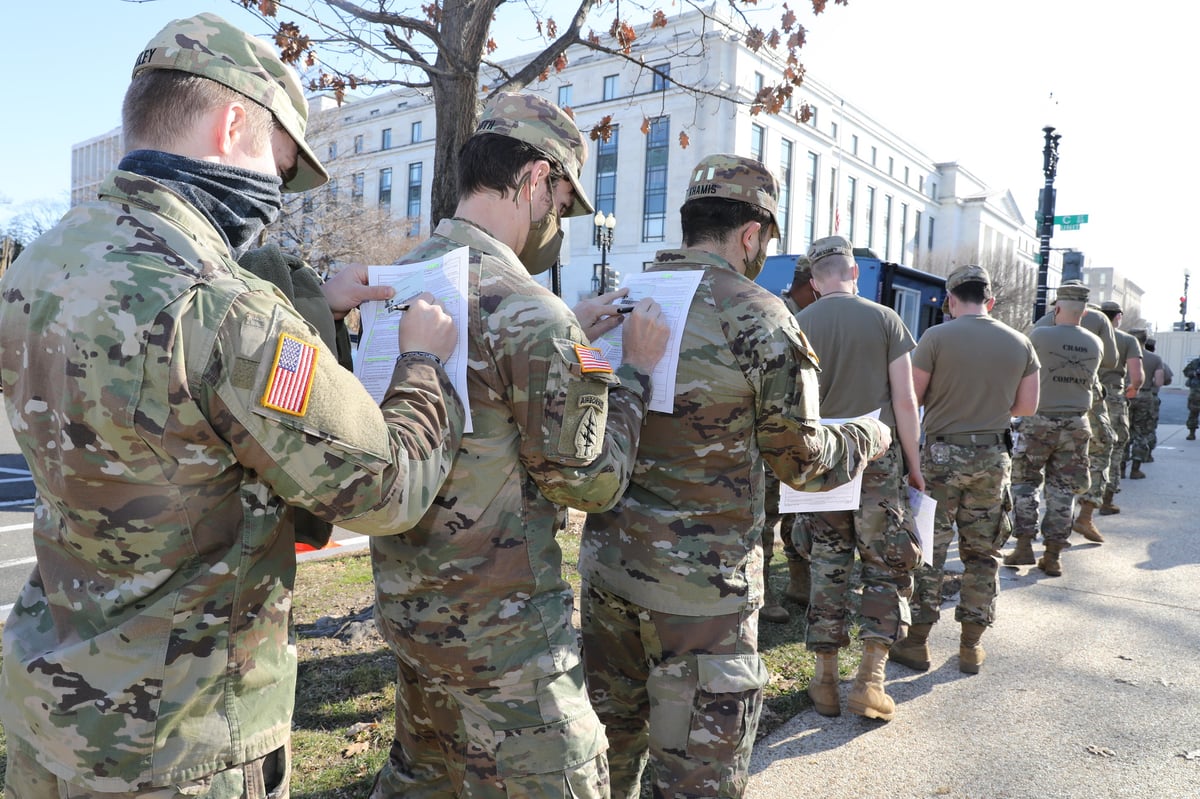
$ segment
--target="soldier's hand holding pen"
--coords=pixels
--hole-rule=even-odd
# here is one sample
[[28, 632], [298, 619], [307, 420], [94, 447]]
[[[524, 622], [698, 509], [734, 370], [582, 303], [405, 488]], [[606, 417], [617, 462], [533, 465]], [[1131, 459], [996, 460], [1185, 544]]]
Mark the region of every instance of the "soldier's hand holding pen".
[[595, 297], [583, 299], [577, 303], [573, 310], [588, 340], [592, 341], [621, 324], [624, 319], [624, 308], [632, 310], [634, 304], [625, 300], [628, 294], [628, 288], [621, 288]]
[[617, 313], [627, 317], [622, 329], [623, 353], [623, 361], [650, 373], [666, 351], [670, 330], [661, 306], [654, 300], [647, 297], [640, 300], [626, 312], [618, 308]]
[[399, 348], [401, 352], [425, 352], [437, 356], [444, 363], [453, 353], [457, 340], [457, 328], [452, 318], [431, 293], [423, 292], [398, 303], [388, 303], [388, 311], [403, 312], [398, 326]]

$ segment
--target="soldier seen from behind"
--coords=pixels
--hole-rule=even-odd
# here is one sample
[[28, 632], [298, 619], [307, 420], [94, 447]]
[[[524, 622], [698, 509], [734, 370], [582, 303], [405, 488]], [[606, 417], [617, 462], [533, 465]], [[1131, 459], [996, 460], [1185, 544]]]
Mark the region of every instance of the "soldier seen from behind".
[[[1137, 392], [1143, 381], [1142, 347], [1135, 337], [1120, 329], [1123, 311], [1119, 303], [1107, 301], [1100, 305], [1100, 311], [1110, 319], [1117, 342], [1117, 364], [1107, 368], [1102, 367], [1099, 372], [1110, 422], [1114, 433], [1114, 441], [1103, 485], [1099, 492], [1099, 512], [1103, 515], [1112, 515], [1121, 511], [1113, 501], [1125, 473], [1126, 451], [1129, 439], [1129, 401]], [[1100, 542], [1104, 539], [1092, 520], [1098, 488], [1093, 484], [1088, 496], [1081, 501], [1081, 511], [1075, 522], [1074, 528], [1089, 540]]]
[[[130, 150], [102, 184], [97, 198], [73, 207], [59, 224], [24, 251], [0, 282], [0, 377], [9, 418], [38, 490], [33, 531], [37, 563], [4, 628], [0, 707], [8, 753], [5, 795], [13, 799], [55, 799], [63, 796], [288, 797], [289, 743], [297, 664], [289, 621], [296, 561], [288, 506], [304, 508], [320, 519], [368, 534], [404, 532], [428, 510], [457, 450], [465, 418], [446, 371], [427, 358], [408, 357], [415, 350], [447, 357], [457, 340], [453, 322], [428, 295], [416, 298], [399, 332], [401, 354], [381, 408], [274, 286], [239, 268], [236, 260], [281, 210], [281, 192], [321, 186], [328, 176], [304, 141], [307, 106], [298, 78], [269, 47], [209, 13], [167, 24], [136, 60], [124, 103], [124, 136]], [[332, 312], [344, 313], [363, 299], [386, 299], [391, 290], [365, 288], [365, 270], [348, 270], [324, 288]]]
[[[1141, 467], [1151, 461], [1151, 442], [1156, 426], [1156, 399], [1155, 392], [1163, 386], [1164, 374], [1162, 357], [1148, 350], [1143, 352], [1143, 364], [1144, 380], [1129, 401], [1130, 426], [1128, 458], [1130, 462], [1129, 479], [1142, 479], [1146, 476]], [[1139, 328], [1130, 331], [1140, 344], [1144, 345], [1148, 337], [1146, 329]]]
[[681, 340], [672, 413], [650, 411], [642, 433], [633, 479], [623, 498], [612, 510], [588, 515], [578, 562], [583, 579], [581, 618], [588, 689], [608, 737], [613, 797], [638, 797], [646, 765], [655, 796], [742, 797], [767, 674], [758, 653], [758, 613], [764, 593], [761, 537], [764, 521], [765, 463], [784, 483], [832, 487], [848, 481], [891, 444], [886, 426], [869, 419], [834, 427], [820, 424], [816, 358], [792, 315], [777, 298], [752, 281], [763, 266], [769, 241], [777, 236], [778, 181], [759, 161], [723, 153], [706, 157], [694, 168], [681, 211], [683, 248], [659, 251], [649, 271], [701, 271]]

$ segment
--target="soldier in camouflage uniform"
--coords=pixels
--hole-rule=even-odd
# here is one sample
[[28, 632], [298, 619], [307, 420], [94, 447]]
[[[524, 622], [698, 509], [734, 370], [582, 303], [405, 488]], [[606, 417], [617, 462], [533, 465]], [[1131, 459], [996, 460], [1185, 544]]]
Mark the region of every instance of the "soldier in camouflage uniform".
[[933, 564], [917, 566], [912, 606], [912, 625], [906, 638], [892, 647], [890, 659], [922, 672], [932, 663], [927, 636], [940, 618], [943, 573], [948, 550], [957, 526], [959, 555], [965, 569], [955, 618], [961, 625], [959, 668], [964, 673], [978, 673], [985, 658], [980, 636], [995, 622], [998, 593], [999, 552], [1011, 532], [1010, 453], [1010, 418], [1036, 412], [1039, 393], [1039, 362], [1029, 339], [988, 316], [995, 301], [987, 270], [975, 264], [957, 268], [946, 280], [952, 320], [926, 330], [913, 354], [913, 381], [918, 400], [925, 406], [922, 469], [930, 494], [936, 501]]
[[[766, 474], [765, 522], [762, 534], [764, 557], [764, 605], [760, 612], [761, 619], [774, 623], [788, 623], [791, 614], [780, 602], [770, 584], [770, 565], [773, 558], [777, 527], [782, 541], [789, 572], [789, 583], [782, 596], [807, 609], [810, 589], [809, 553], [797, 551], [792, 535], [796, 514], [779, 514], [780, 488], [779, 480], [768, 467]], [[781, 298], [790, 312], [797, 314], [817, 299], [811, 284], [811, 268], [806, 254], [798, 257], [793, 279], [789, 287], [781, 293]]]
[[[1162, 386], [1156, 387], [1152, 386], [1151, 389], [1154, 399], [1152, 406], [1152, 430], [1149, 441], [1150, 457], [1148, 462], [1153, 462], [1153, 452], [1157, 447], [1157, 429], [1160, 419], [1161, 402], [1160, 391], [1162, 387], [1172, 385], [1174, 378], [1173, 371], [1164, 359], [1162, 363], [1163, 374]], [[1154, 338], [1147, 338], [1144, 349], [1149, 352], [1156, 352], [1156, 342]]]
[[[1154, 390], [1161, 387], [1163, 379], [1162, 358], [1153, 352], [1145, 351], [1143, 357], [1144, 380], [1136, 394], [1129, 401], [1130, 423], [1129, 456], [1130, 464], [1129, 479], [1143, 479], [1145, 475], [1141, 468], [1142, 464], [1149, 461], [1151, 452], [1150, 442], [1155, 426], [1155, 401]], [[1143, 345], [1147, 339], [1147, 331], [1143, 328], [1130, 331], [1132, 335]]]
[[1033, 565], [1032, 543], [1039, 531], [1040, 493], [1044, 488], [1046, 509], [1040, 524], [1046, 551], [1036, 565], [1049, 576], [1061, 576], [1060, 552], [1067, 547], [1072, 528], [1074, 496], [1085, 495], [1090, 485], [1088, 442], [1092, 436], [1087, 414], [1094, 401], [1094, 388], [1104, 345], [1099, 337], [1080, 326], [1089, 293], [1087, 287], [1076, 283], [1059, 286], [1053, 312], [1054, 326], [1035, 326], [1030, 336], [1040, 363], [1040, 393], [1037, 413], [1019, 419], [1016, 426], [1018, 437], [1013, 454], [1012, 478], [1014, 501], [1014, 528], [1018, 547], [1003, 559], [1006, 566]]
[[1092, 472], [1092, 487], [1080, 503], [1081, 510], [1072, 528], [1093, 542], [1103, 542], [1103, 536], [1095, 526], [1092, 516], [1097, 507], [1102, 515], [1112, 515], [1121, 511], [1113, 502], [1114, 495], [1119, 489], [1119, 483], [1124, 471], [1123, 467], [1126, 446], [1129, 439], [1129, 422], [1128, 399], [1136, 394], [1142, 382], [1142, 348], [1136, 338], [1119, 328], [1123, 315], [1120, 304], [1107, 300], [1099, 309], [1110, 319], [1117, 342], [1117, 364], [1110, 368], [1101, 368], [1099, 372], [1109, 418], [1114, 432], [1114, 441], [1104, 481], [1097, 488], [1097, 474]]
[[1200, 423], [1200, 357], [1195, 357], [1184, 368], [1185, 385], [1189, 391], [1187, 402], [1188, 414], [1186, 421], [1188, 432], [1185, 440], [1196, 440], [1196, 431]]
[[[451, 354], [456, 336], [450, 318], [425, 297], [412, 300], [415, 313], [400, 326], [400, 356], [381, 409], [275, 287], [240, 269], [235, 259], [279, 213], [282, 192], [319, 187], [328, 177], [304, 141], [307, 107], [298, 78], [269, 47], [209, 13], [169, 23], [137, 58], [125, 102], [124, 132], [131, 150], [101, 185], [97, 199], [72, 207], [62, 222], [26, 249], [0, 282], [0, 377], [9, 418], [38, 490], [33, 531], [37, 563], [4, 628], [0, 708], [8, 749], [5, 795], [14, 799], [56, 799], [61, 796], [287, 797], [290, 729], [297, 661], [288, 626], [295, 564], [289, 504], [362, 533], [376, 534], [406, 531], [429, 507], [455, 456], [464, 423], [463, 409], [437, 359]], [[384, 299], [391, 290], [360, 291], [364, 269], [326, 286], [331, 309], [342, 314], [363, 298]]]
[[460, 156], [459, 201], [455, 216], [440, 222], [432, 237], [405, 257], [420, 262], [469, 246], [469, 406], [473, 424], [435, 506], [408, 534], [372, 542], [378, 626], [398, 660], [395, 740], [371, 797], [608, 797], [605, 733], [588, 701], [572, 615], [574, 596], [561, 571], [562, 552], [554, 536], [566, 525], [566, 506], [601, 512], [619, 499], [630, 477], [650, 389], [650, 372], [664, 350], [669, 330], [655, 301], [643, 299], [623, 323], [624, 362], [616, 371], [592, 348], [576, 315], [530, 276], [557, 260], [560, 218], [594, 211], [578, 182], [588, 148], [574, 123], [561, 109], [534, 95], [504, 93], [490, 103]]
[[912, 383], [910, 353], [916, 343], [895, 310], [857, 296], [857, 266], [850, 241], [834, 235], [813, 242], [807, 254], [813, 268], [813, 285], [821, 299], [801, 312], [796, 319], [821, 355], [820, 400], [824, 415], [837, 418], [859, 417], [876, 410], [895, 435], [890, 450], [864, 470], [859, 509], [801, 514], [795, 529], [799, 549], [811, 551], [811, 588], [805, 639], [807, 648], [816, 653], [817, 669], [808, 691], [819, 714], [836, 717], [841, 711], [837, 674], [838, 652], [850, 644], [850, 628], [855, 616], [849, 584], [856, 556], [861, 563], [862, 593], [857, 613], [864, 655], [846, 703], [852, 713], [886, 721], [894, 717], [895, 704], [884, 688], [886, 662], [891, 645], [905, 636], [910, 620], [911, 573], [921, 556], [908, 510], [906, 483], [922, 492], [925, 488], [920, 466], [918, 407]]
[[642, 435], [634, 478], [623, 499], [609, 512], [589, 515], [581, 547], [580, 569], [585, 581], [581, 611], [589, 692], [608, 733], [613, 797], [632, 799], [640, 795], [641, 774], [649, 761], [655, 797], [742, 797], [767, 674], [757, 651], [758, 612], [763, 596], [761, 533], [764, 515], [764, 462], [789, 486], [832, 486], [847, 481], [888, 445], [887, 429], [871, 420], [831, 428], [819, 424], [816, 358], [785, 305], [751, 280], [762, 267], [769, 239], [776, 236], [777, 181], [761, 163], [731, 154], [705, 157], [694, 170], [681, 211], [684, 249], [660, 251], [650, 271], [701, 271], [703, 275], [689, 311], [681, 343], [673, 413], [650, 412]]

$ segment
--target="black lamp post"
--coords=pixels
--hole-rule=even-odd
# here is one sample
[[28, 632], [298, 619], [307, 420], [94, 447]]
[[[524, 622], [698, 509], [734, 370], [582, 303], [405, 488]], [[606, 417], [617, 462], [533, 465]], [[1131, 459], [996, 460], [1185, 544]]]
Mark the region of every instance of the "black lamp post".
[[615, 216], [611, 213], [605, 215], [603, 211], [598, 211], [593, 219], [595, 230], [596, 242], [601, 252], [601, 262], [599, 266], [599, 276], [596, 275], [596, 269], [594, 265], [593, 282], [593, 290], [598, 294], [604, 294], [607, 289], [607, 254], [613, 243], [616, 221]]
[[1054, 126], [1043, 127], [1045, 142], [1043, 152], [1043, 170], [1045, 181], [1039, 200], [1040, 225], [1039, 230], [1040, 243], [1038, 281], [1033, 318], [1035, 322], [1045, 313], [1047, 303], [1050, 244], [1054, 226], [1055, 197], [1054, 182], [1057, 169], [1060, 134], [1055, 134]]

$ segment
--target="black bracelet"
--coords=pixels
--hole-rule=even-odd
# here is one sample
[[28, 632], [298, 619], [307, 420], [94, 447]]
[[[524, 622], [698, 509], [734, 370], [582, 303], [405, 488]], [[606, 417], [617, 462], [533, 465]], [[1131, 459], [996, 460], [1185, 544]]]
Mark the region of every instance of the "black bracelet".
[[424, 351], [407, 351], [402, 353], [397, 357], [397, 361], [407, 357], [415, 357], [433, 361], [437, 366], [442, 367], [443, 363], [440, 357], [432, 353]]

